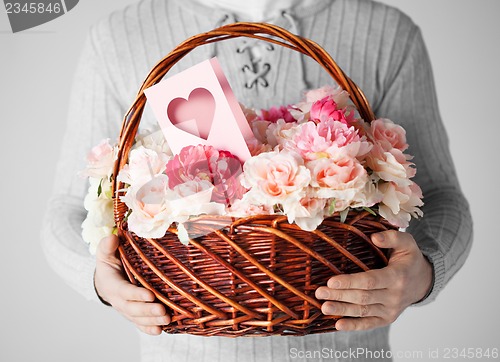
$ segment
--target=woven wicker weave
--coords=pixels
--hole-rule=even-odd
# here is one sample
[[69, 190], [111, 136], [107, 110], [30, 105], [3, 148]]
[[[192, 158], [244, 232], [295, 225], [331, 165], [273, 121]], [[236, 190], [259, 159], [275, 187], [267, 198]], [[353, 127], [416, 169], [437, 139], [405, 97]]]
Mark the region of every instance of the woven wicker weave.
[[[115, 218], [120, 239], [119, 253], [130, 281], [153, 291], [158, 299], [170, 309], [173, 321], [162, 329], [168, 333], [185, 333], [208, 336], [234, 336], [301, 335], [333, 331], [338, 317], [322, 315], [321, 304], [314, 296], [316, 288], [325, 284], [330, 277], [337, 274], [358, 272], [385, 266], [388, 262], [385, 254], [371, 243], [369, 236], [373, 233], [393, 228], [386, 221], [367, 212], [350, 212], [344, 223], [340, 222], [338, 214], [326, 219], [315, 232], [308, 232], [288, 223], [285, 216], [259, 216], [235, 219], [225, 217], [205, 216], [190, 220], [185, 226], [189, 231], [202, 236], [193, 240], [186, 246], [179, 242], [175, 228], [171, 228], [162, 239], [148, 239], [140, 238], [128, 231], [124, 219], [127, 209], [117, 196], [114, 201]], [[305, 54], [315, 59], [338, 84], [349, 93], [361, 116], [366, 120], [374, 120], [374, 115], [362, 91], [347, 77], [330, 56], [318, 44], [273, 25], [257, 23], [235, 23], [192, 37], [181, 44], [155, 66], [144, 82], [134, 103], [126, 115], [121, 129], [118, 158], [113, 172], [116, 176], [128, 160], [128, 154], [134, 142], [146, 100], [143, 90], [160, 81], [173, 65], [197, 46], [238, 37], [251, 37], [275, 43]], [[124, 185], [114, 180], [114, 190], [122, 190]]]

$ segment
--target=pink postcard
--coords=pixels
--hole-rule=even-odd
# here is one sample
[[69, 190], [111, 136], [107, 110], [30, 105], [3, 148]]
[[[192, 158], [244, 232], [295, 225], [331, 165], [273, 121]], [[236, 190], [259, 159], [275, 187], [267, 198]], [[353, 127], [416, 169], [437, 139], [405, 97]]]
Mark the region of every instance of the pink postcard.
[[254, 138], [252, 131], [228, 82], [217, 59], [213, 58], [196, 65], [171, 77], [165, 79], [153, 86], [145, 90], [146, 97], [160, 125], [166, 139], [174, 154], [178, 154], [183, 147], [191, 145], [210, 145], [219, 150], [226, 150], [237, 156], [243, 162], [252, 157], [244, 140]]

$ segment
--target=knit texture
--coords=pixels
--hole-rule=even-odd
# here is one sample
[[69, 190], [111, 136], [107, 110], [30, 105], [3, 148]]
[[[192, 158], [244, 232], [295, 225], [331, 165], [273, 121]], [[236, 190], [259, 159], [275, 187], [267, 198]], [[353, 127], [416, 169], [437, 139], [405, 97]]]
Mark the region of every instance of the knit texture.
[[[319, 0], [309, 6], [286, 10], [273, 19], [274, 23], [317, 42], [331, 54], [346, 73], [363, 89], [377, 116], [391, 119], [404, 126], [418, 172], [415, 181], [424, 189], [424, 219], [412, 222], [409, 229], [434, 268], [434, 286], [431, 293], [422, 303], [431, 302], [463, 263], [470, 249], [472, 237], [472, 222], [468, 205], [460, 189], [449, 150], [447, 137], [439, 113], [429, 58], [419, 28], [405, 15], [393, 8], [368, 0]], [[117, 137], [123, 116], [133, 101], [140, 86], [151, 68], [176, 45], [190, 36], [239, 19], [233, 14], [189, 0], [144, 0], [111, 15], [91, 28], [80, 59], [73, 86], [66, 133], [63, 142], [52, 197], [46, 214], [42, 236], [43, 249], [51, 266], [71, 286], [88, 299], [97, 300], [93, 285], [94, 260], [81, 238], [81, 224], [85, 217], [83, 199], [88, 187], [86, 181], [77, 176], [77, 171], [84, 169], [84, 155], [102, 139]], [[334, 83], [320, 66], [296, 53], [275, 45], [259, 44], [247, 39], [234, 39], [197, 48], [173, 68], [170, 75], [217, 54], [239, 100], [249, 106], [266, 107], [299, 101], [301, 90]], [[181, 335], [141, 336], [142, 361], [301, 361], [298, 351], [320, 351], [325, 348], [341, 351], [359, 347], [374, 351], [388, 348], [388, 327], [365, 332], [347, 333], [340, 332], [302, 337], [241, 338], [233, 339], [218, 337], [207, 338]], [[140, 127], [152, 127], [156, 122], [147, 105]]]

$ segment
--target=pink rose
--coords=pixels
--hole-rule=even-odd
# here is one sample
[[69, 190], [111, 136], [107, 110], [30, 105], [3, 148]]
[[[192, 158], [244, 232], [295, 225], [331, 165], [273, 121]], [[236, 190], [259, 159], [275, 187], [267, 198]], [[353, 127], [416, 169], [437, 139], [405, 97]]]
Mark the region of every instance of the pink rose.
[[295, 153], [287, 151], [275, 151], [264, 153], [247, 160], [244, 165], [244, 175], [243, 182], [246, 187], [250, 189], [248, 196], [251, 202], [266, 205], [273, 205], [278, 204], [288, 199], [300, 199], [304, 192], [304, 188], [307, 187], [310, 181], [310, 172], [303, 164], [302, 158]]
[[117, 154], [117, 148], [110, 145], [109, 143], [110, 139], [109, 138], [103, 140], [97, 145], [93, 147], [87, 156], [87, 165], [85, 170], [79, 174], [86, 177], [103, 178], [110, 177], [112, 173], [115, 159], [116, 161]]
[[390, 182], [388, 183], [384, 183], [378, 187], [384, 196], [379, 207], [379, 214], [386, 219], [392, 224], [398, 227], [403, 228], [409, 227], [408, 226], [412, 216], [416, 218], [422, 216], [423, 214], [419, 207], [423, 206], [422, 197], [422, 192], [419, 186], [413, 182], [409, 185], [404, 187], [400, 187], [394, 183]]
[[211, 146], [197, 145], [199, 146], [188, 146], [183, 148], [180, 153], [167, 163], [166, 168], [166, 174], [169, 178], [169, 187], [173, 188], [178, 185], [188, 181], [197, 180], [206, 180], [212, 183], [215, 187], [212, 194], [212, 201], [229, 204], [234, 200], [242, 197], [245, 191], [240, 181], [242, 170], [241, 162], [238, 158], [227, 151], [219, 151]]
[[271, 122], [271, 123], [275, 123], [279, 120], [282, 119], [287, 123], [295, 122], [296, 120], [295, 119], [290, 112], [289, 113], [288, 107], [282, 106], [278, 107], [272, 107], [267, 110], [261, 110], [261, 115], [260, 119]]
[[371, 122], [371, 135], [374, 141], [380, 145], [384, 151], [390, 151], [393, 147], [403, 152], [409, 147], [406, 141], [406, 133], [404, 129], [400, 126], [394, 123], [388, 119], [378, 119]]
[[337, 160], [323, 158], [308, 163], [307, 166], [311, 171], [312, 177], [311, 186], [316, 187], [316, 196], [322, 198], [332, 198], [346, 200], [353, 200], [356, 194], [364, 188], [368, 180], [368, 174], [360, 162], [352, 158], [345, 158]]

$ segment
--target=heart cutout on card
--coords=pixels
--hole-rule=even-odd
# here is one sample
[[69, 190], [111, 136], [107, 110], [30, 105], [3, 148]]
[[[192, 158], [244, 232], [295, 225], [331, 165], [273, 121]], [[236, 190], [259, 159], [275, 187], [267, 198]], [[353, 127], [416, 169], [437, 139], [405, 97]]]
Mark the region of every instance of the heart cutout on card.
[[214, 97], [211, 92], [204, 88], [197, 88], [192, 90], [187, 99], [183, 98], [176, 98], [171, 101], [167, 108], [167, 115], [173, 125], [177, 128], [201, 138], [207, 140], [211, 130], [214, 116], [216, 103]]

